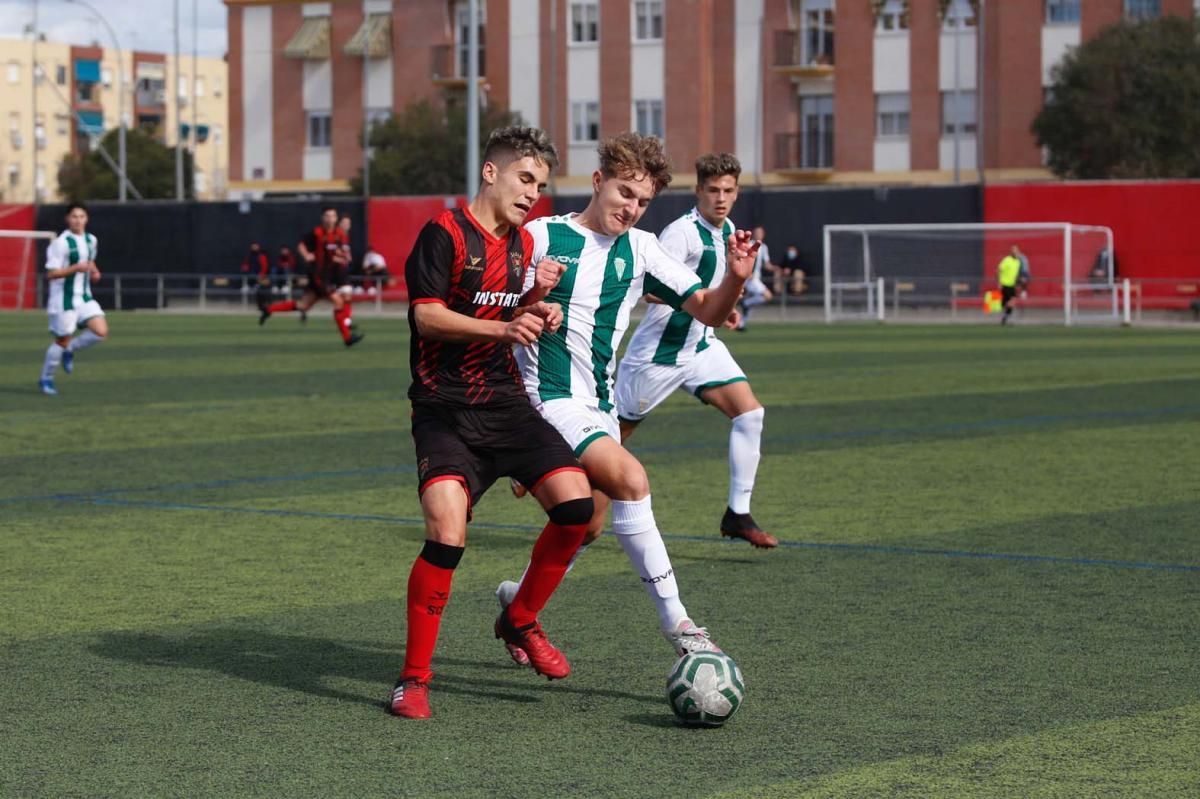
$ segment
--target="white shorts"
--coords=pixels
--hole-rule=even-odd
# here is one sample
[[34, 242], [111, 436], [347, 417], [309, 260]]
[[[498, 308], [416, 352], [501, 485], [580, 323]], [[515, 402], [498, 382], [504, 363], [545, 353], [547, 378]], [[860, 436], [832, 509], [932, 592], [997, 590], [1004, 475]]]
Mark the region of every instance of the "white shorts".
[[563, 437], [572, 450], [576, 458], [581, 457], [587, 447], [599, 437], [608, 436], [619, 444], [621, 440], [619, 423], [614, 411], [604, 411], [573, 398], [562, 398], [542, 402], [534, 399], [534, 407]]
[[622, 360], [618, 368], [615, 390], [617, 415], [621, 420], [640, 421], [677, 389], [683, 389], [699, 398], [704, 390], [736, 382], [747, 381], [746, 376], [723, 343], [717, 339], [711, 339], [707, 348], [696, 354], [685, 363], [677, 366]]
[[744, 287], [745, 296], [755, 298], [764, 296], [767, 291], [767, 287], [761, 279], [753, 277], [745, 282]]
[[70, 310], [58, 312], [48, 312], [50, 332], [59, 337], [63, 337], [73, 335], [79, 327], [85, 325], [89, 319], [106, 316], [97, 301], [92, 300], [83, 303]]

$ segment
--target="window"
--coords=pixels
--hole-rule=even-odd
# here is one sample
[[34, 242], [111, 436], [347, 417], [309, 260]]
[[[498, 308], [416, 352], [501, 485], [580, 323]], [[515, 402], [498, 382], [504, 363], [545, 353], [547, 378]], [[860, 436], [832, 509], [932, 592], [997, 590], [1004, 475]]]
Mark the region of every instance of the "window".
[[55, 83], [60, 86], [66, 85], [67, 79], [67, 70], [65, 65], [59, 64], [55, 68]]
[[70, 128], [70, 118], [65, 114], [55, 114], [56, 128], [56, 133], [61, 136], [68, 135]]
[[177, 92], [179, 98], [183, 99], [188, 97], [188, 76], [185, 74], [179, 74], [177, 81]]
[[1160, 0], [1125, 0], [1124, 5], [1126, 18], [1134, 20], [1156, 19], [1161, 16]]
[[877, 95], [876, 137], [904, 137], [909, 135], [910, 103], [910, 97], [908, 93], [882, 93]]
[[833, 144], [834, 138], [833, 95], [813, 95], [800, 97], [801, 110], [800, 167], [806, 169], [828, 169], [833, 167]]
[[1045, 7], [1045, 24], [1053, 24], [1079, 23], [1081, 18], [1080, 0], [1046, 0]]
[[223, 133], [221, 125], [214, 125], [212, 128], [212, 137], [214, 144], [218, 145], [221, 144], [222, 140]]
[[368, 108], [366, 112], [366, 118], [368, 126], [384, 123], [391, 119], [393, 115], [391, 107], [376, 107], [374, 108]]
[[879, 10], [877, 18], [877, 31], [885, 33], [902, 31], [909, 29], [909, 14], [905, 0], [886, 0]]
[[20, 165], [15, 163], [10, 163], [8, 167], [8, 179], [10, 187], [14, 188], [19, 184], [20, 178]]
[[222, 80], [219, 76], [213, 78], [213, 93], [214, 97], [221, 97], [223, 93], [223, 84]]
[[634, 38], [639, 41], [658, 40], [663, 39], [663, 3], [659, 0], [646, 1], [638, 0], [634, 4], [634, 15], [635, 19]]
[[649, 135], [664, 138], [663, 100], [637, 100], [634, 105], [635, 115], [635, 131], [643, 135]]
[[572, 142], [594, 142], [599, 140], [599, 102], [574, 102], [571, 104]]
[[331, 146], [331, 116], [329, 111], [310, 111], [307, 115], [307, 148], [327, 148]]
[[834, 0], [802, 0], [801, 30], [802, 38], [802, 63], [810, 65], [830, 65], [834, 63]]
[[11, 84], [16, 84], [20, 82], [20, 64], [16, 62], [10, 62], [7, 66], [7, 81]]
[[969, 0], [950, 0], [945, 12], [943, 27], [951, 29], [977, 26], [974, 6]]
[[203, 76], [198, 76], [196, 77], [194, 90], [196, 98], [205, 97], [205, 81]]
[[34, 135], [35, 133], [35, 145], [37, 149], [45, 149], [47, 142], [47, 136], [44, 115], [39, 113], [35, 118]]
[[110, 88], [112, 85], [112, 79], [113, 77], [111, 69], [106, 68], [102, 68], [101, 73], [101, 82], [105, 88]]
[[956, 131], [960, 134], [974, 134], [977, 128], [976, 111], [976, 93], [972, 91], [957, 92], [942, 92], [942, 128], [944, 136], [953, 136]]
[[[469, 71], [469, 6], [465, 3], [460, 3], [456, 9], [456, 42], [458, 77], [466, 76]], [[478, 5], [478, 75], [486, 75], [486, 10], [484, 2]]]
[[9, 125], [10, 133], [18, 133], [21, 127], [20, 112], [13, 111], [9, 113]]
[[35, 84], [40, 85], [44, 82], [45, 75], [43, 68], [39, 64], [35, 64], [33, 68], [33, 72]]
[[570, 42], [577, 43], [599, 42], [599, 7], [597, 2], [573, 2], [570, 6]]

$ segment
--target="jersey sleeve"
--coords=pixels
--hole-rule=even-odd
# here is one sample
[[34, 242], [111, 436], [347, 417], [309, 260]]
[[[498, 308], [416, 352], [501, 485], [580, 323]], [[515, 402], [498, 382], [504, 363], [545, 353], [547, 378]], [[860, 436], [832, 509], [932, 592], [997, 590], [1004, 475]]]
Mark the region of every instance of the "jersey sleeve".
[[525, 272], [522, 294], [530, 291], [533, 287], [536, 275], [536, 265], [548, 253], [548, 229], [546, 224], [540, 220], [533, 220], [524, 226], [524, 230], [530, 235], [532, 242], [530, 249], [530, 259], [528, 267]]
[[52, 270], [61, 269], [66, 266], [67, 256], [67, 249], [64, 240], [61, 236], [52, 241], [47, 249], [46, 260], [46, 270]]
[[663, 230], [659, 237], [659, 242], [665, 251], [679, 261], [690, 267], [698, 261], [697, 252], [698, 238], [689, 235], [688, 228], [693, 226], [673, 223]]
[[94, 263], [98, 261], [98, 238], [91, 234], [88, 235], [91, 253], [91, 259]]
[[646, 273], [643, 292], [652, 294], [676, 310], [681, 310], [684, 303], [694, 292], [701, 288], [701, 283], [696, 274], [683, 263], [665, 250], [656, 237], [647, 235], [644, 240], [642, 255], [643, 262]]
[[405, 274], [411, 304], [430, 302], [446, 305], [450, 297], [451, 281], [455, 255], [454, 243], [449, 233], [441, 225], [429, 221], [422, 230], [406, 263]]

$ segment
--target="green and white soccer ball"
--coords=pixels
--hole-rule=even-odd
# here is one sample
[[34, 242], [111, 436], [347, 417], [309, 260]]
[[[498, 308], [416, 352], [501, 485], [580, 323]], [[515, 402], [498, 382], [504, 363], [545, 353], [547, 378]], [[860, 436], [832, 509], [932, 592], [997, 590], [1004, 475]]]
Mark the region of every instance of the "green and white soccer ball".
[[744, 681], [740, 669], [731, 657], [721, 652], [697, 652], [687, 654], [680, 658], [670, 672], [667, 682], [667, 698], [677, 718], [686, 725], [693, 726], [719, 727], [729, 720], [742, 704], [745, 693]]

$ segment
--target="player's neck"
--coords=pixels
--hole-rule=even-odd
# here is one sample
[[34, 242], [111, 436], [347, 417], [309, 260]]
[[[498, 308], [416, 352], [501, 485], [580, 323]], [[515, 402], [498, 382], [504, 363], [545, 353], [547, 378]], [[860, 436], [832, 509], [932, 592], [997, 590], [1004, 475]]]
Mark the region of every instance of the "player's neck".
[[698, 209], [699, 215], [712, 227], [718, 230], [722, 229], [727, 218], [727, 217], [716, 219], [703, 211]]
[[507, 219], [498, 214], [492, 204], [481, 193], [477, 195], [467, 207], [467, 210], [479, 225], [496, 238], [502, 238], [508, 235], [511, 226]]

